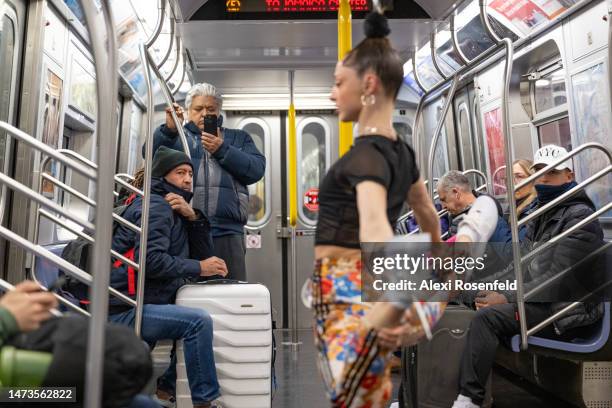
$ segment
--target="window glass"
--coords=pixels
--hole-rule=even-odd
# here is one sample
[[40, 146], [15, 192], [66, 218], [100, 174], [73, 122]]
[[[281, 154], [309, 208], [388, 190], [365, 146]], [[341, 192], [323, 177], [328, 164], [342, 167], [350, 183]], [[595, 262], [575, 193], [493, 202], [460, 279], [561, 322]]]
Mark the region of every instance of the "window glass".
[[463, 170], [466, 170], [475, 168], [474, 157], [472, 146], [471, 130], [470, 129], [469, 116], [465, 105], [462, 105], [459, 110], [459, 119], [460, 139], [461, 147]]
[[[248, 223], [258, 223], [263, 222], [266, 215], [266, 175], [256, 183], [248, 186], [249, 194]], [[258, 150], [263, 154], [265, 154], [266, 149], [265, 131], [261, 125], [253, 122], [249, 122], [243, 128], [243, 130], [250, 134]]]
[[94, 77], [92, 75], [93, 69], [90, 65], [90, 72], [74, 57], [72, 66], [70, 86], [70, 104], [82, 112], [91, 116], [92, 118], [96, 116], [97, 103], [96, 100], [96, 86]]
[[[12, 122], [10, 115], [13, 69], [13, 64], [15, 48], [15, 35], [13, 21], [4, 15], [0, 24], [0, 120], [10, 122]], [[0, 132], [0, 171], [5, 171], [8, 138], [6, 133]]]
[[425, 88], [431, 88], [443, 79], [438, 72], [433, 64], [431, 52], [431, 45], [428, 41], [416, 54], [416, 67], [419, 80], [420, 80]]
[[466, 6], [455, 16], [455, 22], [457, 33], [457, 41], [459, 47], [468, 60], [472, 60], [486, 50], [494, 45], [493, 39], [489, 38], [483, 26], [480, 17], [479, 3], [475, 1], [466, 2]]
[[567, 103], [567, 98], [565, 80], [565, 69], [561, 69], [546, 75], [535, 81], [535, 91], [534, 95], [536, 112], [541, 112]]
[[301, 215], [306, 222], [312, 223], [316, 222], [318, 215], [318, 211], [309, 209], [306, 202], [306, 196], [309, 191], [317, 190], [326, 170], [326, 140], [328, 136], [326, 130], [322, 124], [318, 122], [311, 122], [303, 127], [300, 136], [300, 144], [301, 150], [300, 157], [300, 186], [299, 197], [303, 197], [301, 209]]
[[[577, 147], [588, 142], [595, 142], [609, 147], [611, 138], [610, 128], [611, 126], [610, 117], [609, 96], [606, 90], [608, 78], [603, 62], [573, 75], [571, 80], [575, 120], [574, 145]], [[592, 149], [579, 154], [573, 162], [577, 181], [583, 181], [597, 172], [605, 168], [609, 163], [607, 156], [602, 152]], [[612, 184], [612, 174], [599, 179], [587, 187], [586, 191], [598, 208], [612, 201], [612, 192], [610, 188]], [[608, 211], [605, 216], [612, 217], [612, 211]]]
[[437, 47], [436, 52], [440, 67], [443, 73], [448, 76], [453, 75], [462, 65], [460, 58], [455, 51], [452, 44], [451, 33], [448, 26], [436, 33], [435, 43]]
[[404, 83], [408, 86], [420, 97], [424, 95], [424, 92], [417, 83], [414, 75], [412, 59], [410, 59], [403, 65], [404, 75]]
[[550, 144], [554, 144], [566, 148], [569, 152], [572, 148], [569, 119], [567, 116], [559, 120], [547, 123], [538, 127], [538, 131], [540, 146], [544, 146]]

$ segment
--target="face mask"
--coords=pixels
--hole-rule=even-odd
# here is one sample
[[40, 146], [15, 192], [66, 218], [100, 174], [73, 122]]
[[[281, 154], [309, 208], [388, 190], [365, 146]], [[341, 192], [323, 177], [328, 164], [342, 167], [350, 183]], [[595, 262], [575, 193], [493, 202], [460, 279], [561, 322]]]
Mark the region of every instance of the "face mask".
[[538, 201], [543, 204], [547, 203], [553, 200], [577, 185], [578, 184], [574, 181], [557, 186], [538, 184], [536, 184], [535, 187], [537, 193]]

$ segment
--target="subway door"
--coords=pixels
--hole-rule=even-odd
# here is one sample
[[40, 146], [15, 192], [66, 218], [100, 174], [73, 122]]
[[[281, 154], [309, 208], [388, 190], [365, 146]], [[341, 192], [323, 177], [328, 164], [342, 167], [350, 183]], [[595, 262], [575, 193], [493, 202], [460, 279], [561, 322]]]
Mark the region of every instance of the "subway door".
[[[480, 150], [480, 144], [477, 136], [476, 125], [473, 120], [474, 116], [473, 112], [476, 108], [474, 105], [474, 90], [472, 85], [457, 92], [453, 102], [456, 121], [455, 120], [456, 134], [457, 152], [459, 156], [460, 169], [464, 171], [473, 169], [480, 170], [483, 168], [481, 161]], [[483, 178], [473, 174], [468, 176], [473, 187], [477, 187], [487, 182]]]
[[264, 177], [256, 183], [248, 186], [249, 194], [249, 201], [248, 222], [245, 229], [247, 280], [264, 284], [270, 290], [273, 312], [273, 318], [278, 327], [283, 318], [283, 286], [282, 263], [282, 248], [281, 241], [277, 239], [277, 227], [281, 214], [281, 202], [282, 190], [281, 186], [280, 133], [280, 114], [254, 115], [228, 112], [228, 117], [225, 123], [228, 128], [241, 129], [249, 133], [258, 149], [266, 158], [266, 168]]
[[[20, 94], [20, 75], [22, 63], [22, 53], [26, 24], [26, 2], [21, 0], [7, 0], [0, 9], [0, 121], [6, 122], [13, 125], [17, 125], [17, 116]], [[14, 177], [10, 170], [14, 167], [12, 152], [14, 147], [11, 137], [5, 132], [0, 131], [0, 172], [9, 176]], [[4, 226], [9, 226], [10, 191], [5, 185], [0, 185], [0, 222]], [[24, 278], [20, 272], [7, 273], [4, 266], [7, 262], [7, 250], [6, 241], [0, 239], [0, 278], [6, 279], [10, 277], [12, 281]]]
[[292, 299], [295, 292], [297, 299], [297, 322], [298, 328], [312, 328], [312, 310], [306, 308], [301, 299], [301, 291], [306, 281], [312, 274], [314, 259], [314, 236], [318, 215], [318, 187], [330, 166], [337, 157], [337, 131], [338, 125], [337, 118], [331, 114], [324, 115], [305, 112], [299, 112], [296, 118], [297, 154], [297, 179], [298, 209], [296, 247], [297, 273], [297, 280], [294, 285], [291, 274], [292, 258], [290, 237], [284, 236], [287, 243], [287, 271], [288, 293], [287, 316], [285, 327], [292, 327]]

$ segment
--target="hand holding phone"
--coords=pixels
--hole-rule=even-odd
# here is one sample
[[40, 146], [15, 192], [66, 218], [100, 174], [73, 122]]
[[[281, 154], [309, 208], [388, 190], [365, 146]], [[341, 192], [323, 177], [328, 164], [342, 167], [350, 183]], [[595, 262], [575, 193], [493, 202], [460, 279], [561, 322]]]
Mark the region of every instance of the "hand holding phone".
[[208, 133], [214, 136], [217, 136], [218, 124], [218, 119], [216, 115], [207, 114], [204, 118], [204, 132]]

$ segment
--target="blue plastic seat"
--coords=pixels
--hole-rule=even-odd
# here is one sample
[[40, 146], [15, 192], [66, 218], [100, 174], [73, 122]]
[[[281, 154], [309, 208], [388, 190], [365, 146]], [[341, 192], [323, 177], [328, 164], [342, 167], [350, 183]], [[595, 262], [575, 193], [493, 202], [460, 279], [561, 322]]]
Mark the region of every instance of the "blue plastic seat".
[[[46, 287], [48, 287], [56, 281], [59, 275], [59, 268], [50, 262], [43, 258], [36, 256], [35, 261], [35, 277], [40, 283]], [[59, 257], [67, 244], [68, 243], [64, 242], [42, 246], [46, 249]]]
[[[607, 342], [610, 334], [611, 314], [611, 306], [610, 302], [604, 302], [604, 314], [601, 320], [601, 325], [599, 329], [594, 331], [592, 335], [586, 338], [578, 338], [568, 342], [533, 336], [528, 336], [528, 344], [531, 345], [543, 347], [550, 349], [558, 350], [576, 353], [592, 353], [602, 348]], [[511, 340], [511, 347], [514, 352], [520, 352], [520, 335], [514, 335]]]

